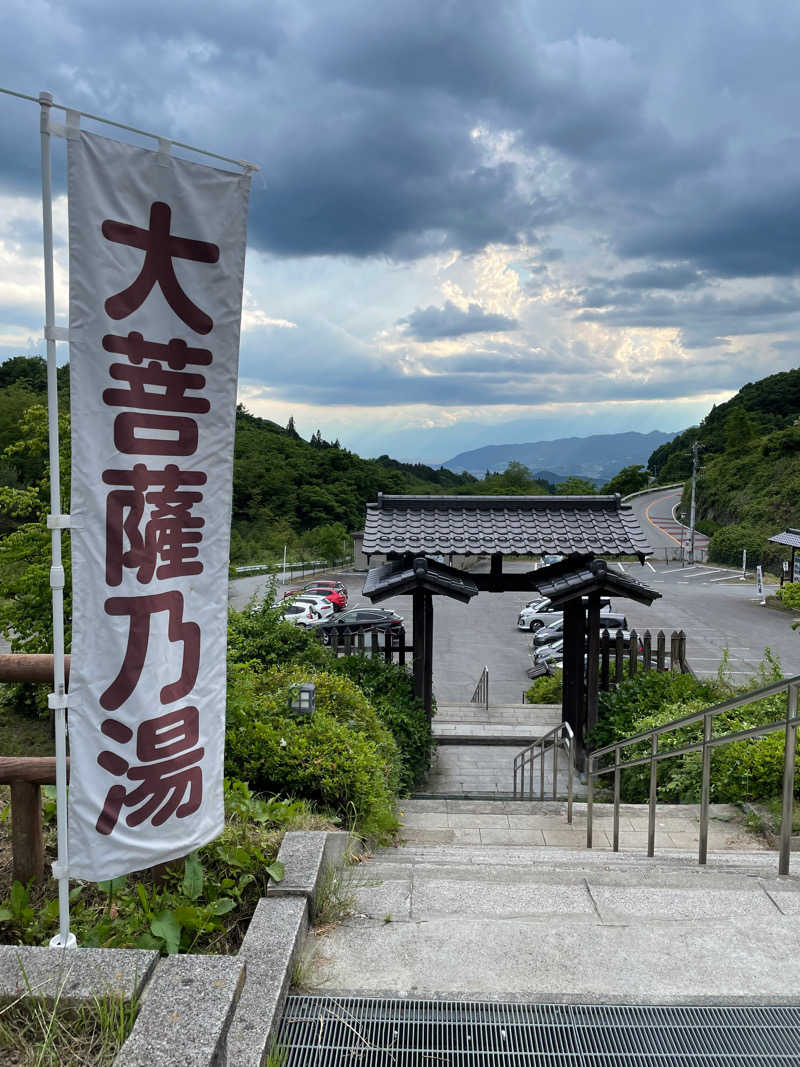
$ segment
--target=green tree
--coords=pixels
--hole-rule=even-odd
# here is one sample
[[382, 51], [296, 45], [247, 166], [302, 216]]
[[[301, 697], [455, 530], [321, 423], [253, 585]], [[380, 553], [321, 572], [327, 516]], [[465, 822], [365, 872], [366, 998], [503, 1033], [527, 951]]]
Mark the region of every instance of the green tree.
[[587, 479], [575, 476], [571, 476], [559, 483], [556, 488], [557, 495], [596, 495], [597, 491], [594, 484]]
[[647, 470], [641, 465], [631, 465], [622, 469], [602, 488], [601, 492], [609, 494], [618, 493], [623, 496], [645, 489], [649, 482], [649, 476]]

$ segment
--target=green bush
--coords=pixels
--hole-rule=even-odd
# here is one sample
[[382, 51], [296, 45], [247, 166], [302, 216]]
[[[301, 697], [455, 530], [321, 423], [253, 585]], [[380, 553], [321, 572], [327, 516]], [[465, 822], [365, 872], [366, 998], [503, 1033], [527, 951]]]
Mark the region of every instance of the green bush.
[[374, 707], [383, 723], [391, 732], [398, 746], [400, 757], [400, 792], [410, 793], [423, 782], [429, 769], [434, 745], [430, 722], [423, 705], [414, 695], [412, 676], [403, 668], [376, 658], [348, 656], [334, 659], [329, 669], [354, 681]]
[[[249, 665], [232, 663], [229, 667], [226, 743], [226, 774], [246, 781], [258, 792], [290, 794], [315, 801], [346, 819], [354, 820], [359, 830], [369, 836], [382, 836], [396, 828], [392, 802], [399, 786], [401, 761], [395, 741], [361, 691], [349, 679], [333, 673], [311, 670], [303, 664], [257, 672]], [[288, 710], [289, 684], [310, 679], [316, 683], [316, 710], [309, 718], [295, 718]]]
[[762, 561], [765, 545], [765, 531], [749, 523], [740, 523], [720, 527], [713, 535], [709, 544], [709, 560], [716, 562], [741, 567], [742, 553], [746, 549], [749, 564], [754, 565]]
[[525, 697], [527, 703], [552, 704], [560, 704], [562, 700], [562, 673], [561, 669], [556, 669], [552, 675], [544, 675], [534, 680], [526, 692]]
[[[592, 747], [600, 747], [700, 711], [732, 696], [732, 687], [724, 678], [724, 660], [718, 680], [714, 683], [697, 681], [689, 675], [649, 672], [627, 680], [614, 692], [600, 694], [598, 724], [591, 737]], [[735, 803], [752, 799], [764, 800], [781, 792], [783, 771], [784, 733], [779, 731], [762, 738], [752, 738], [713, 748], [711, 755], [711, 800], [717, 802]], [[657, 773], [657, 793], [659, 801], [670, 803], [694, 803], [700, 800], [702, 766], [700, 752], [693, 752], [660, 762]], [[785, 716], [785, 696], [778, 695], [717, 715], [714, 720], [714, 737], [780, 721]], [[649, 795], [649, 764], [623, 771], [621, 777], [621, 796], [627, 803], [644, 803]], [[702, 741], [703, 723], [698, 722], [661, 737], [659, 747], [662, 752]], [[766, 685], [782, 676], [780, 662], [767, 648], [759, 670], [742, 691]], [[650, 741], [627, 746], [623, 753], [624, 761], [650, 754]], [[796, 766], [800, 770], [799, 752]]]
[[241, 611], [231, 611], [229, 615], [228, 634], [228, 651], [229, 661], [237, 663], [253, 663], [264, 669], [292, 664], [303, 664], [312, 667], [323, 667], [332, 660], [330, 653], [320, 644], [313, 632], [282, 620], [280, 613], [281, 605], [274, 605], [275, 585], [274, 581], [262, 604], [253, 604]]
[[800, 583], [791, 582], [784, 585], [776, 594], [783, 605], [792, 610], [796, 611], [800, 611]]

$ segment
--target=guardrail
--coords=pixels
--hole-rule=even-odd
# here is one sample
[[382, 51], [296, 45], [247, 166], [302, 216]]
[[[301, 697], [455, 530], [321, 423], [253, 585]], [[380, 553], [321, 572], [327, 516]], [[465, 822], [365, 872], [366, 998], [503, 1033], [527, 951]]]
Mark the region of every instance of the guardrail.
[[483, 670], [476, 685], [475, 689], [470, 701], [472, 703], [481, 704], [487, 711], [489, 704], [489, 677], [488, 666], [484, 666]]
[[[573, 820], [574, 744], [574, 734], [569, 724], [563, 721], [542, 737], [532, 743], [515, 756], [513, 773], [514, 777], [513, 793], [515, 798], [534, 800], [534, 766], [536, 759], [541, 759], [540, 768], [539, 801], [545, 798], [545, 756], [549, 746], [553, 754], [552, 787], [552, 799], [557, 800], [558, 752], [560, 746], [567, 750], [568, 767], [567, 820], [570, 825]], [[529, 782], [527, 792], [525, 786], [526, 770]]]
[[[654, 856], [658, 763], [692, 752], [702, 752], [699, 853], [699, 864], [704, 865], [707, 860], [708, 827], [710, 792], [711, 753], [714, 748], [740, 740], [764, 736], [781, 730], [785, 731], [785, 741], [779, 857], [779, 875], [789, 874], [797, 728], [800, 721], [798, 714], [798, 691], [800, 687], [800, 675], [759, 689], [588, 753], [587, 766], [587, 848], [592, 848], [593, 794], [595, 780], [605, 775], [613, 774], [613, 851], [619, 851], [619, 818], [621, 774], [624, 769], [649, 765], [650, 770], [647, 856]], [[785, 717], [765, 725], [714, 737], [713, 730], [715, 716], [785, 692], [787, 697]], [[659, 751], [659, 739], [664, 735], [697, 723], [703, 723], [703, 741], [689, 743], [668, 751]], [[630, 745], [649, 743], [651, 747], [650, 754], [623, 760], [621, 755]], [[597, 766], [599, 759], [613, 753], [614, 764]]]
[[235, 566], [233, 568], [237, 575], [244, 575], [257, 571], [262, 571], [281, 576], [286, 574], [287, 580], [304, 577], [309, 574], [318, 573], [325, 570], [340, 568], [352, 564], [353, 559], [349, 557], [333, 561], [314, 560], [310, 561], [287, 562], [284, 567], [283, 562]]

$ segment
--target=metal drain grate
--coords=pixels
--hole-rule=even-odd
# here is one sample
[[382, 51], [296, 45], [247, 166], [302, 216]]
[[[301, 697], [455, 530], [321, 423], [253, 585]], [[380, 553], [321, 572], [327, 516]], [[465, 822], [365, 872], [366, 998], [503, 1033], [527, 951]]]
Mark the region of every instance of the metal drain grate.
[[458, 1067], [530, 1064], [534, 1067], [704, 1067], [797, 1067], [800, 1063], [800, 1007], [714, 1007], [523, 1004], [289, 996], [276, 1043], [286, 1052], [285, 1067]]

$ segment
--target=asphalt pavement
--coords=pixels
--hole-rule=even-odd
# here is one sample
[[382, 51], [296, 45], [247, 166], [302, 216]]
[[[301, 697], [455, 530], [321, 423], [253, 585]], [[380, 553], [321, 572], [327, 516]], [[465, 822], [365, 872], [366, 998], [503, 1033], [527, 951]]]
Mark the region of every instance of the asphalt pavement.
[[[743, 582], [738, 571], [712, 566], [655, 563], [611, 563], [613, 567], [641, 581], [662, 595], [649, 606], [613, 599], [612, 607], [626, 613], [631, 626], [642, 632], [685, 630], [687, 637], [687, 659], [700, 677], [715, 676], [727, 648], [729, 674], [735, 682], [744, 683], [755, 674], [767, 646], [779, 657], [785, 676], [800, 674], [800, 633], [791, 629], [792, 615], [761, 604], [751, 575]], [[491, 703], [517, 703], [530, 683], [527, 677], [529, 633], [515, 628], [519, 608], [536, 595], [522, 592], [486, 593], [480, 593], [467, 605], [438, 596], [434, 604], [434, 690], [438, 701], [469, 701], [484, 665], [489, 667]], [[242, 608], [251, 596], [263, 596], [268, 581], [263, 577], [233, 580], [230, 597], [233, 606]], [[351, 607], [367, 602], [360, 594], [365, 574], [340, 572], [336, 575], [349, 589]], [[409, 644], [412, 637], [411, 597], [396, 597], [380, 604], [404, 616]], [[532, 569], [531, 561], [505, 560], [504, 570], [522, 572]], [[479, 566], [488, 570], [488, 560]]]

